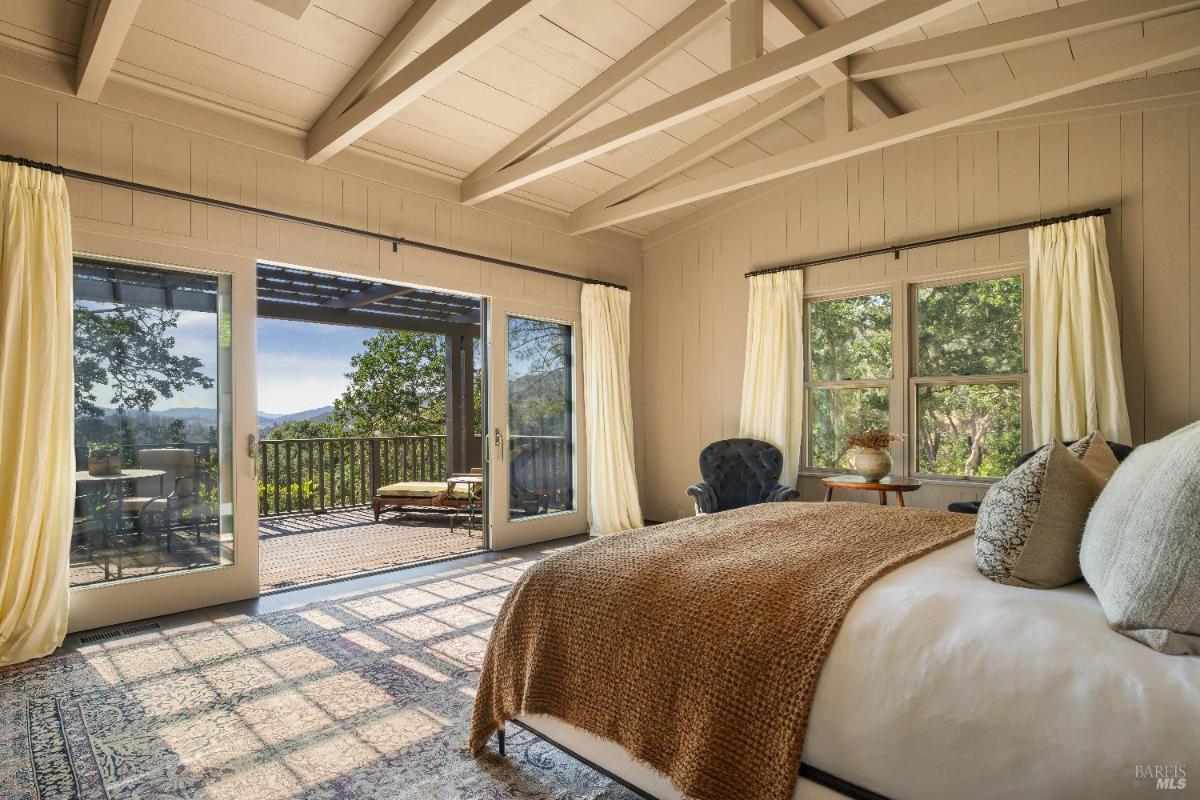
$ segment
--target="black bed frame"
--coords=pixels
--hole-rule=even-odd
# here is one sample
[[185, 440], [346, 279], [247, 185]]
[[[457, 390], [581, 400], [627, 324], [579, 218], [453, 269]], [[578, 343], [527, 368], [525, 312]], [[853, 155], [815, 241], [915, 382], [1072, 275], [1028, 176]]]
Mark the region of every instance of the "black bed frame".
[[[799, 771], [800, 776], [853, 800], [889, 800], [889, 798], [858, 786], [802, 762]], [[623, 786], [646, 800], [658, 800], [614, 774], [587, 759], [525, 723], [510, 719], [507, 724], [511, 724], [523, 729], [611, 780]], [[500, 728], [496, 734], [498, 750], [501, 756], [506, 756], [505, 728]]]

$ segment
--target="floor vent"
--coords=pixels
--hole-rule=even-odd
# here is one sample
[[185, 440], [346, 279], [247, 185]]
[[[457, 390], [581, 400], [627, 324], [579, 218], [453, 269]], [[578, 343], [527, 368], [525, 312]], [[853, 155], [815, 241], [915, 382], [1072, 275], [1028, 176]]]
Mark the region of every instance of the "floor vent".
[[136, 634], [161, 629], [160, 623], [152, 622], [124, 628], [95, 633], [80, 637], [79, 644], [84, 645], [97, 642], [110, 640]]

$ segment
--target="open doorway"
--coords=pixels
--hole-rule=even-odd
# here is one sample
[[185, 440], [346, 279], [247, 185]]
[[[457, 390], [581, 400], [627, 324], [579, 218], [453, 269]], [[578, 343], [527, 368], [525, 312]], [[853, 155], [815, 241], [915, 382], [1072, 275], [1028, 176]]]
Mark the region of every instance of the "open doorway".
[[268, 592], [375, 572], [470, 552], [487, 547], [483, 510], [481, 298], [262, 263], [258, 267], [258, 496], [261, 591]]

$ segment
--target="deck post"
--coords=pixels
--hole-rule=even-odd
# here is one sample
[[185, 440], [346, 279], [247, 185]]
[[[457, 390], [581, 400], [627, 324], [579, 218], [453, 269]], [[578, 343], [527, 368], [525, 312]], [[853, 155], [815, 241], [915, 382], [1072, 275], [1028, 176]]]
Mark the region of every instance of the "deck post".
[[458, 335], [448, 335], [444, 337], [446, 354], [446, 469], [447, 473], [466, 472], [471, 467], [470, 446], [474, 432], [474, 391], [474, 337]]

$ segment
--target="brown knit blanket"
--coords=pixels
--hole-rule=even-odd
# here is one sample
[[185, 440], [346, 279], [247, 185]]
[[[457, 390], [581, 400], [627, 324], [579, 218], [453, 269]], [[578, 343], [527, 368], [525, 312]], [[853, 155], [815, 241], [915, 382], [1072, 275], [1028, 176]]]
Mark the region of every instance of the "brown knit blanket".
[[477, 753], [504, 721], [522, 714], [547, 714], [623, 746], [637, 759], [666, 774], [684, 795], [702, 800], [784, 800], [793, 796], [807, 720], [823, 663], [851, 604], [866, 587], [889, 570], [972, 533], [974, 517], [931, 510], [887, 508], [861, 503], [788, 503], [768, 504], [678, 521], [592, 541], [536, 563], [517, 583], [501, 608], [486, 654], [475, 705], [470, 746]]

